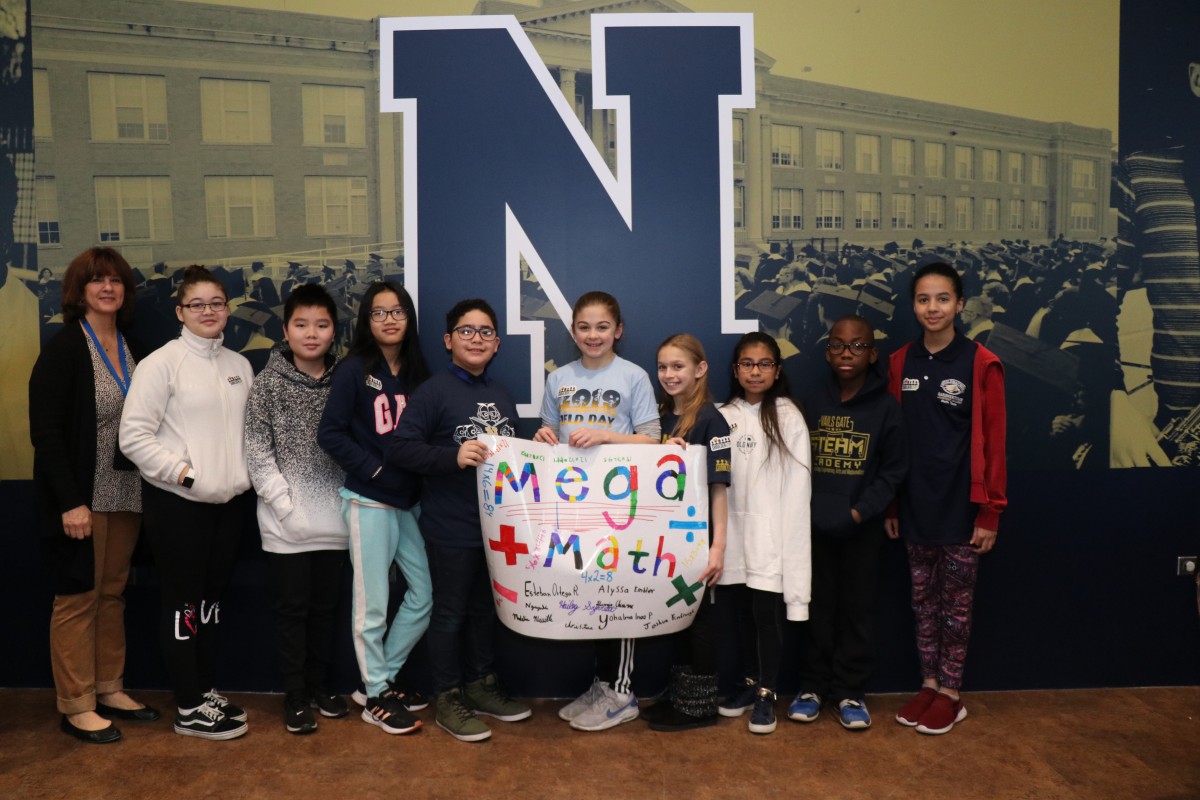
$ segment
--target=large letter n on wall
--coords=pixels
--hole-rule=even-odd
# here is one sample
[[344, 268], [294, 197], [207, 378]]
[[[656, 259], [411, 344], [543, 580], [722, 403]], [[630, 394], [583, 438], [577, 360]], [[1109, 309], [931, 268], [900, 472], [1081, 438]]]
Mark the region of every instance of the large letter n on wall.
[[[754, 105], [752, 25], [749, 14], [598, 14], [592, 17], [593, 107], [615, 110], [615, 176], [594, 144], [524, 31], [513, 17], [394, 18], [381, 20], [381, 111], [403, 112], [406, 281], [419, 300], [427, 342], [443, 333], [439, 316], [462, 297], [481, 296], [502, 308], [504, 344], [497, 370], [530, 416], [540, 404], [544, 355], [541, 321], [521, 320], [519, 258], [524, 256], [562, 320], [570, 320], [570, 302], [586, 291], [602, 288], [622, 301], [627, 333], [622, 354], [647, 367], [656, 343], [669, 334], [685, 329], [714, 344], [722, 334], [754, 329], [754, 323], [736, 320], [733, 311], [732, 108]], [[528, 346], [517, 334], [531, 334]]]

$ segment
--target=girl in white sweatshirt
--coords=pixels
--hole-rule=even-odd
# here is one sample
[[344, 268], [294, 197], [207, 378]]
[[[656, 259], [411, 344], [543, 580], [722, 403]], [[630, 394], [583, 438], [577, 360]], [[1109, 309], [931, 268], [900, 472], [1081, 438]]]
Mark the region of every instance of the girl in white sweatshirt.
[[225, 289], [205, 267], [189, 266], [177, 293], [177, 317], [183, 325], [180, 337], [155, 351], [140, 364], [127, 397], [122, 416], [119, 439], [121, 450], [139, 469], [144, 480], [143, 493], [144, 527], [162, 582], [161, 634], [164, 654], [176, 701], [175, 733], [219, 740], [236, 738], [247, 732], [246, 713], [212, 689], [216, 658], [217, 631], [221, 618], [220, 600], [232, 572], [242, 526], [252, 497], [242, 443], [245, 408], [253, 376], [248, 360], [221, 345], [229, 313]]
[[762, 735], [775, 731], [776, 721], [774, 708], [785, 610], [787, 621], [807, 621], [811, 582], [810, 538], [811, 460], [809, 434], [801, 412], [789, 396], [779, 346], [773, 338], [757, 331], [745, 334], [735, 346], [733, 364], [735, 381], [730, 400], [720, 409], [731, 428], [733, 481], [729, 493], [725, 568], [719, 584], [741, 585], [735, 604], [745, 675], [744, 688], [719, 706], [722, 716], [740, 716], [746, 708], [753, 707], [748, 730]]

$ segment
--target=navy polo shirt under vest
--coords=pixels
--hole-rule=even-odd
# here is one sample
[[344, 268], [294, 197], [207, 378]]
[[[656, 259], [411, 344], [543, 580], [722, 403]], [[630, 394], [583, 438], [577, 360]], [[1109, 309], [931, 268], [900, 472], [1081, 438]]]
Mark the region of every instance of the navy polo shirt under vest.
[[970, 464], [972, 385], [973, 366], [977, 347], [958, 330], [947, 347], [931, 355], [920, 338], [908, 348], [902, 373], [901, 409], [909, 444], [910, 468], [904, 489], [899, 496], [899, 514], [900, 530], [905, 539], [920, 544], [939, 545], [968, 543], [972, 535], [977, 508], [970, 500]]

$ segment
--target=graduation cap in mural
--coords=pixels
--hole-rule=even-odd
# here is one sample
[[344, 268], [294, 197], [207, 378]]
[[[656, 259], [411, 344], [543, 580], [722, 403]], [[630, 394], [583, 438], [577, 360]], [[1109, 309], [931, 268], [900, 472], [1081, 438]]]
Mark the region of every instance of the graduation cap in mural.
[[854, 312], [858, 305], [859, 290], [848, 286], [822, 282], [813, 287], [813, 298], [819, 301], [825, 310], [827, 318], [831, 317], [836, 318]]
[[146, 277], [140, 269], [135, 267], [131, 269], [133, 280], [135, 287], [143, 286], [146, 282]]
[[241, 268], [232, 271], [222, 266], [217, 266], [210, 269], [211, 273], [224, 288], [228, 298], [236, 298], [244, 296], [246, 292], [246, 282]]
[[1062, 391], [1068, 395], [1073, 394], [1078, 380], [1079, 363], [1075, 356], [1058, 348], [1001, 323], [996, 323], [989, 336], [987, 347], [1001, 359], [1007, 369], [1015, 369], [1045, 384]]
[[889, 255], [893, 255], [899, 252], [899, 247], [898, 242], [894, 241], [890, 241], [883, 246], [883, 252]]
[[892, 299], [892, 291], [888, 286], [874, 281], [865, 281], [859, 289], [858, 300], [864, 310], [869, 310], [878, 314], [886, 319], [891, 317], [895, 309]]
[[755, 313], [766, 323], [776, 325], [786, 320], [802, 303], [802, 298], [778, 293], [773, 290], [762, 291], [745, 306], [747, 310]]
[[916, 261], [915, 266], [919, 268], [932, 263], [944, 263], [946, 260], [943, 254], [945, 249], [941, 247], [942, 253], [936, 252], [926, 252], [921, 254]]
[[249, 324], [254, 330], [262, 333], [274, 341], [281, 341], [284, 337], [284, 332], [282, 320], [283, 314], [283, 306], [270, 307], [259, 301], [253, 300], [244, 300], [233, 307], [230, 313], [230, 319], [231, 323], [235, 320]]

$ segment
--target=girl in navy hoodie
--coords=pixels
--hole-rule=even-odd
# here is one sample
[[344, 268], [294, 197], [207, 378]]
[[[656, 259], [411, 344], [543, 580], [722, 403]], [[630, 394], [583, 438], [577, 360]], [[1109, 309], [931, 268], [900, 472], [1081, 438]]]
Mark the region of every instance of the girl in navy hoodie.
[[[432, 588], [423, 539], [417, 526], [420, 478], [385, 462], [385, 454], [409, 395], [430, 374], [420, 349], [415, 308], [409, 295], [400, 285], [376, 281], [363, 295], [348, 356], [338, 364], [318, 432], [318, 442], [347, 474], [341, 493], [350, 539], [350, 555], [353, 568], [353, 642], [366, 695], [362, 718], [390, 734], [405, 734], [420, 727], [420, 721], [410, 713], [426, 705], [390, 686], [428, 626], [432, 604]], [[389, 569], [394, 560], [408, 585], [404, 598], [388, 630]]]

